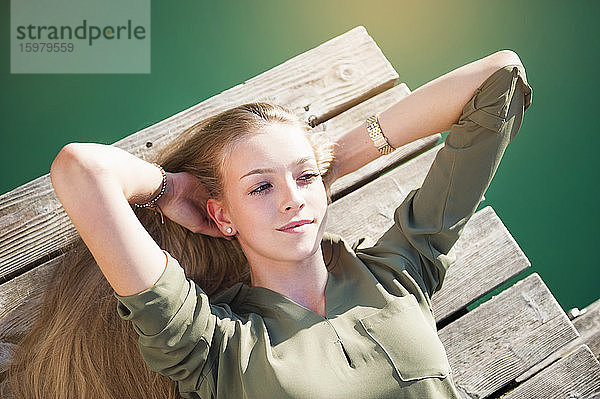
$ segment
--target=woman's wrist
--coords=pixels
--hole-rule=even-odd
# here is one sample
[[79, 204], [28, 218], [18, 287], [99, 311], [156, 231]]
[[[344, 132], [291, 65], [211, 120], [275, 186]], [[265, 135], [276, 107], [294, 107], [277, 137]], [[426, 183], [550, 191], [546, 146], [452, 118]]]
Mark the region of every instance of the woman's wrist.
[[166, 190], [167, 176], [165, 171], [162, 166], [157, 163], [153, 162], [152, 165], [157, 168], [160, 172], [161, 176], [160, 186], [154, 190], [148, 200], [142, 204], [135, 202], [134, 205], [139, 208], [139, 207], [143, 208], [147, 207], [154, 208], [156, 207], [156, 203], [164, 194]]
[[[152, 200], [157, 198], [161, 193], [164, 184], [163, 181], [163, 174], [160, 168], [153, 164], [137, 158], [142, 162], [137, 162], [141, 167], [132, 175], [126, 179], [129, 183], [124, 183], [124, 190], [128, 202], [136, 207], [148, 207]], [[131, 179], [135, 176], [135, 182]]]
[[381, 155], [369, 137], [366, 127], [366, 121], [354, 128], [339, 136], [335, 142], [334, 163], [334, 178], [337, 179], [355, 171], [375, 159]]
[[[156, 201], [156, 205], [162, 209], [166, 207], [166, 206], [173, 197], [174, 193], [174, 178], [175, 174], [170, 172], [166, 172], [166, 187], [164, 192], [162, 196]], [[158, 195], [162, 187], [158, 187], [154, 194]], [[156, 197], [151, 197], [154, 198]]]

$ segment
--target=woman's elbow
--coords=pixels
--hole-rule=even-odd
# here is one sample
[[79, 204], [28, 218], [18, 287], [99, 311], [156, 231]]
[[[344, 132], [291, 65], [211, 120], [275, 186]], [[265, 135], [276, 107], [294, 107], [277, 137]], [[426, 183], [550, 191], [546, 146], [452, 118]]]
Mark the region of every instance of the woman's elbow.
[[503, 49], [505, 50], [500, 50], [496, 52], [491, 55], [495, 62], [499, 69], [500, 68], [510, 65], [519, 65], [524, 66], [520, 58], [516, 52], [508, 49]]
[[57, 194], [62, 191], [72, 191], [72, 187], [77, 185], [77, 182], [85, 182], [89, 180], [91, 175], [96, 175], [102, 168], [91, 152], [90, 153], [89, 143], [69, 143], [60, 150], [52, 162], [50, 169], [50, 179], [54, 189]]
[[51, 165], [50, 170], [50, 177], [72, 173], [74, 172], [79, 173], [84, 170], [96, 171], [97, 172], [102, 170], [100, 161], [94, 154], [96, 148], [94, 143], [82, 143], [74, 142], [65, 145], [56, 156]]
[[76, 146], [71, 143], [64, 146], [58, 153], [51, 164], [50, 171], [50, 179], [55, 193], [62, 203], [64, 200], [65, 191], [70, 186], [69, 182], [73, 181], [72, 173], [74, 162], [76, 155]]
[[65, 170], [72, 164], [77, 150], [76, 147], [76, 143], [70, 143], [62, 147], [52, 162], [50, 169], [50, 177], [53, 184], [60, 175], [64, 174]]
[[69, 143], [60, 150], [52, 162], [50, 169], [50, 179], [56, 191], [57, 183], [64, 179], [68, 179], [68, 175], [73, 171], [78, 162], [78, 143]]

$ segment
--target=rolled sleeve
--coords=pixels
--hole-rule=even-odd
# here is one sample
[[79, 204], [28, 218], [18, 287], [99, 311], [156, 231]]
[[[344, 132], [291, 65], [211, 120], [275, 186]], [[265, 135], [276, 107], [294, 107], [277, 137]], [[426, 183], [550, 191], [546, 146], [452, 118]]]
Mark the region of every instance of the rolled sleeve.
[[118, 299], [117, 312], [121, 318], [132, 322], [136, 332], [141, 335], [154, 335], [163, 330], [182, 305], [187, 297], [193, 290], [192, 284], [186, 278], [183, 270], [177, 261], [167, 251], [163, 251], [167, 258], [166, 267], [159, 279], [153, 286], [135, 295], [127, 296], [114, 295]]
[[182, 267], [167, 251], [163, 251], [167, 256], [167, 264], [165, 270], [155, 285], [133, 296], [121, 296], [114, 294], [118, 300], [117, 311], [121, 318], [132, 322], [135, 330], [139, 334], [138, 344], [142, 357], [151, 369], [178, 382], [181, 392], [194, 391], [206, 370], [210, 368], [210, 354], [216, 327], [216, 317], [212, 313], [207, 295], [194, 283], [186, 277]]
[[395, 212], [393, 225], [372, 248], [366, 249], [364, 253], [382, 258], [401, 256], [400, 263], [413, 272], [430, 296], [441, 288], [447, 270], [456, 260], [453, 246], [460, 236], [467, 222], [475, 212], [496, 171], [507, 146], [515, 137], [522, 123], [524, 111], [530, 106], [532, 98], [532, 88], [527, 82], [524, 68], [520, 65], [509, 65], [496, 70], [476, 91], [473, 97], [464, 107], [457, 123], [453, 125], [444, 145], [438, 152], [421, 187], [411, 191]]

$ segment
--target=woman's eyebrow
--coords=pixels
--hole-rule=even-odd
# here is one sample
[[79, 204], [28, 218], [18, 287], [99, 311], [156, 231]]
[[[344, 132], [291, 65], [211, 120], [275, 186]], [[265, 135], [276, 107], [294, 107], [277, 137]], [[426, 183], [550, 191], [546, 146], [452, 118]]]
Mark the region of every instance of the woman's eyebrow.
[[274, 173], [275, 171], [274, 169], [268, 168], [257, 168], [259, 169], [254, 169], [252, 170], [240, 177], [240, 180], [244, 178], [245, 177], [255, 174], [259, 174]]
[[[245, 177], [255, 174], [260, 174], [275, 173], [275, 170], [271, 168], [258, 168], [252, 170], [240, 177], [240, 180], [244, 178]], [[293, 165], [296, 166], [303, 164], [309, 161], [316, 161], [314, 157], [312, 156], [306, 156], [304, 157], [298, 158], [294, 163], [293, 161]]]

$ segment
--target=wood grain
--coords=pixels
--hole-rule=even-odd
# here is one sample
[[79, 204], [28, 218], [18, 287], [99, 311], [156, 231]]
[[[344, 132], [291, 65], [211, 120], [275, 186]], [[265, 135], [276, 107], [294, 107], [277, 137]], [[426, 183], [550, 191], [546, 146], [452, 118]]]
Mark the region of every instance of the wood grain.
[[538, 274], [534, 273], [443, 328], [437, 332], [446, 349], [457, 387], [465, 398], [485, 398], [509, 383], [523, 372], [578, 336], [577, 331]]
[[578, 399], [600, 399], [600, 364], [590, 349], [585, 345], [580, 345], [575, 351], [547, 367], [502, 397], [504, 399], [540, 399], [555, 398]]
[[473, 302], [530, 267], [531, 263], [500, 219], [491, 206], [487, 206], [474, 214], [465, 227], [463, 233], [455, 245], [457, 257], [457, 261], [448, 271], [442, 289], [432, 296], [432, 305], [435, 313], [436, 321], [440, 322]]
[[0, 286], [0, 342], [6, 342], [15, 343], [31, 328], [36, 317], [39, 313], [39, 308], [42, 295], [47, 290], [54, 271], [61, 263], [66, 255], [62, 254], [55, 258], [1, 285]]
[[[331, 196], [334, 201], [366, 184], [385, 172], [435, 146], [441, 138], [441, 134], [436, 134], [417, 140], [400, 147], [392, 153], [378, 158], [354, 172], [340, 178], [331, 186]], [[403, 83], [378, 95], [319, 125], [318, 130], [327, 132], [333, 140], [352, 128], [362, 124], [368, 116], [386, 109], [408, 95], [411, 90]]]
[[586, 345], [589, 348], [596, 358], [600, 358], [600, 298], [585, 308], [585, 312], [571, 321], [580, 335], [580, 336], [570, 343], [566, 345], [541, 362], [525, 372], [520, 376], [515, 381], [520, 382], [525, 380], [557, 360], [565, 356], [582, 345]]
[[15, 349], [15, 345], [10, 343], [6, 343], [0, 342], [0, 373], [5, 371], [7, 370], [9, 365], [10, 365], [10, 359]]

